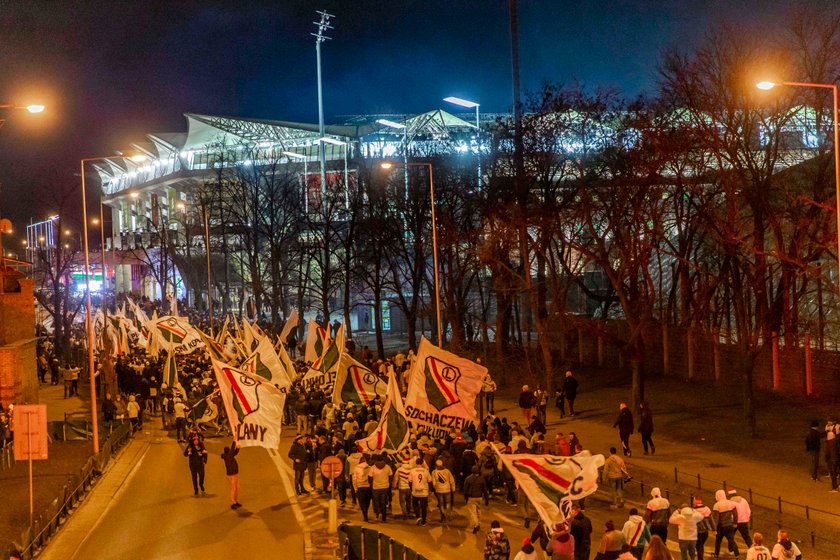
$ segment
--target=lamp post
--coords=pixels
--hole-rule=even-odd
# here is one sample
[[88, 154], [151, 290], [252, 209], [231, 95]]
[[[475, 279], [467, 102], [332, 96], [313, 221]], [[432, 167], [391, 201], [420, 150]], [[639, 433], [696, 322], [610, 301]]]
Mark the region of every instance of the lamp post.
[[[86, 202], [85, 165], [87, 162], [108, 160], [114, 157], [125, 157], [120, 155], [85, 158], [80, 159], [81, 190], [83, 218], [84, 227], [83, 232], [84, 257], [85, 265], [84, 269], [86, 290], [86, 326], [88, 342], [88, 359], [91, 399], [92, 429], [94, 454], [99, 453], [98, 425], [95, 376], [94, 355], [94, 345], [90, 288], [90, 263], [88, 241], [88, 220]], [[140, 162], [146, 159], [142, 154], [128, 158], [136, 162]]]
[[408, 197], [408, 188], [409, 184], [408, 175], [408, 136], [407, 138], [408, 128], [406, 124], [402, 124], [386, 119], [378, 119], [376, 122], [387, 127], [403, 131], [403, 135], [404, 169], [405, 191], [404, 195], [407, 200]]
[[438, 258], [437, 232], [435, 206], [435, 192], [433, 176], [433, 167], [431, 162], [411, 162], [403, 163], [383, 162], [380, 166], [384, 169], [390, 169], [396, 165], [400, 165], [422, 167], [428, 167], [431, 209], [433, 253], [434, 275], [436, 310], [436, 318], [438, 341], [438, 345], [443, 345], [441, 323], [440, 300], [439, 267]]
[[452, 96], [443, 99], [444, 101], [467, 108], [475, 108], [475, 116], [476, 120], [475, 124], [476, 130], [476, 143], [477, 165], [477, 186], [480, 187], [481, 177], [481, 156], [480, 151], [481, 147], [480, 140], [480, 115], [479, 110], [481, 105], [477, 102], [456, 97]]
[[[830, 89], [833, 95], [833, 110], [832, 117], [834, 141], [835, 187], [837, 232], [838, 254], [838, 270], [840, 270], [840, 130], [838, 122], [838, 86], [835, 84], [829, 84], [798, 82], [780, 82], [762, 81], [755, 86], [763, 90], [769, 90], [778, 85], [797, 87], [804, 87]], [[838, 275], [838, 282], [840, 282], [840, 275]]]

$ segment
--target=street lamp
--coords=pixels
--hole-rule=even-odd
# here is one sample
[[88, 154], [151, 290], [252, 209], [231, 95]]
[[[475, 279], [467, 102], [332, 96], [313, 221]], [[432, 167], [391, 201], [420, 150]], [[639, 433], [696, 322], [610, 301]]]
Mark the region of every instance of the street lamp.
[[405, 124], [401, 124], [387, 119], [378, 119], [376, 122], [387, 127], [403, 131], [404, 171], [405, 187], [405, 191], [404, 195], [407, 200], [408, 197], [408, 136], [407, 138], [408, 128]]
[[381, 168], [388, 170], [397, 165], [424, 167], [428, 167], [431, 208], [433, 255], [435, 286], [436, 317], [438, 341], [438, 345], [442, 346], [443, 342], [441, 324], [440, 299], [439, 269], [438, 260], [437, 228], [436, 224], [435, 201], [435, 192], [433, 176], [433, 167], [431, 162], [419, 162], [397, 163], [385, 161], [380, 164]]
[[[840, 270], [840, 131], [838, 121], [838, 86], [835, 84], [829, 84], [798, 82], [781, 82], [763, 81], [756, 84], [756, 87], [763, 90], [769, 90], [778, 85], [797, 87], [804, 87], [830, 89], [833, 95], [833, 107], [832, 118], [834, 138], [835, 189], [837, 230], [838, 256], [838, 270]], [[837, 281], [840, 282], [840, 274]]]
[[[91, 397], [92, 431], [94, 451], [95, 454], [99, 452], [98, 425], [95, 377], [93, 327], [91, 306], [90, 283], [90, 265], [88, 241], [88, 218], [86, 204], [85, 166], [87, 162], [107, 160], [116, 157], [126, 157], [121, 155], [84, 158], [80, 160], [81, 187], [83, 220], [84, 225], [83, 234], [84, 256], [85, 265], [84, 269], [86, 290], [86, 321], [88, 344], [88, 360]], [[146, 155], [140, 154], [127, 158], [135, 162], [145, 161]], [[103, 294], [102, 299], [103, 312], [106, 312], [105, 299]]]
[[474, 101], [467, 100], [452, 96], [450, 96], [443, 99], [445, 101], [468, 109], [475, 108], [475, 113], [476, 121], [475, 125], [476, 129], [476, 142], [477, 164], [477, 173], [478, 185], [480, 188], [481, 176], [481, 156], [480, 151], [481, 147], [480, 140], [480, 113], [479, 115], [480, 104]]

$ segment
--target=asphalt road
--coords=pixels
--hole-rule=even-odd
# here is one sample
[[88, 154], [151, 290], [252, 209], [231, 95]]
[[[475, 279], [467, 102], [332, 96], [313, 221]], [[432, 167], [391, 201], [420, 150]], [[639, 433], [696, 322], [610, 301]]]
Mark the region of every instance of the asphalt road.
[[206, 468], [205, 495], [194, 496], [186, 458], [182, 454], [183, 446], [157, 432], [137, 436], [149, 440], [147, 449], [75, 552], [64, 550], [61, 555], [49, 554], [51, 558], [116, 560], [134, 558], [177, 559], [187, 558], [218, 559], [256, 557], [283, 551], [283, 557], [291, 559], [303, 558], [304, 540], [281, 478], [278, 459], [262, 448], [242, 449], [239, 455], [241, 478], [240, 501], [244, 506], [236, 511], [230, 509], [224, 464], [219, 455], [229, 440], [206, 439], [210, 459]]

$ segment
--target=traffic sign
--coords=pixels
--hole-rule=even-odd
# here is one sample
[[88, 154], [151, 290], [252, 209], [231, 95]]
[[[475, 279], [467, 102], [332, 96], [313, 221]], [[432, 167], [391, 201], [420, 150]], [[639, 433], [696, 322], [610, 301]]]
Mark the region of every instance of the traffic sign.
[[344, 466], [342, 461], [337, 456], [329, 456], [321, 460], [320, 469], [323, 476], [330, 479], [336, 479], [343, 471]]

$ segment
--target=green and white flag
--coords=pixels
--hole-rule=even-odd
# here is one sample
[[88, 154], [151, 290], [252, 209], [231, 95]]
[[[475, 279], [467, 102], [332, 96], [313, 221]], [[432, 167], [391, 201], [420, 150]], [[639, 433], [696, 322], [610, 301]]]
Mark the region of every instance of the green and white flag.
[[358, 447], [362, 453], [385, 453], [394, 454], [399, 452], [409, 444], [409, 428], [405, 413], [403, 402], [399, 392], [397, 381], [393, 377], [388, 381], [387, 394], [378, 425], [369, 436], [357, 442]]
[[453, 430], [463, 430], [476, 418], [475, 399], [480, 393], [488, 369], [476, 363], [435, 346], [424, 337], [421, 341], [414, 364], [409, 374], [408, 390], [405, 404], [407, 417], [412, 423], [425, 427], [431, 438], [444, 438]]
[[253, 354], [240, 364], [240, 369], [260, 377], [271, 383], [278, 388], [285, 392], [291, 387], [291, 380], [273, 347], [270, 342], [268, 337], [263, 337], [259, 342]]
[[297, 310], [293, 308], [290, 313], [279, 336], [279, 339], [282, 344], [286, 344], [288, 341], [288, 337], [297, 326], [299, 322], [299, 316]]
[[273, 385], [260, 377], [225, 363], [213, 359], [212, 363], [221, 395], [234, 437], [240, 447], [263, 447], [275, 449], [279, 446], [286, 395]]
[[[562, 509], [561, 505], [564, 500], [578, 500], [595, 492], [598, 487], [599, 468], [605, 464], [604, 455], [593, 455], [587, 450], [570, 457], [533, 454], [499, 454], [500, 459], [518, 485], [525, 493], [547, 526], [551, 528], [554, 524], [564, 521], [569, 514]], [[496, 446], [490, 446], [497, 452]]]
[[308, 325], [304, 358], [306, 362], [314, 363], [319, 358], [325, 354], [329, 341], [329, 334], [328, 330], [319, 326], [314, 320], [310, 319]]
[[341, 354], [337, 369], [332, 400], [334, 404], [339, 405], [350, 402], [359, 405], [369, 405], [378, 396], [385, 398], [387, 391], [387, 385], [376, 374], [353, 358], [346, 352]]
[[149, 322], [154, 324], [150, 330], [156, 336], [161, 347], [167, 347], [169, 342], [173, 343], [175, 353], [180, 354], [188, 354], [204, 346], [204, 342], [195, 328], [191, 325], [186, 317], [165, 316]]

